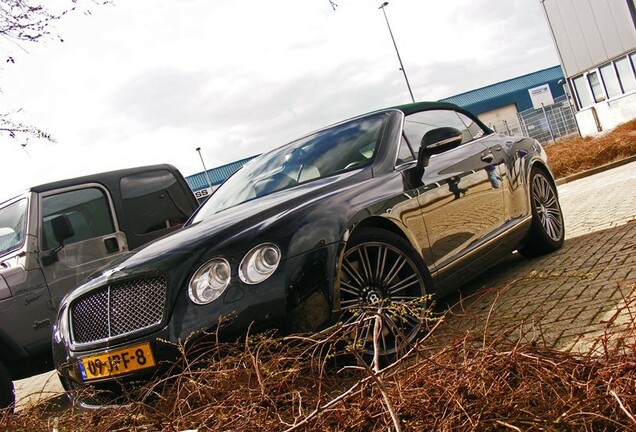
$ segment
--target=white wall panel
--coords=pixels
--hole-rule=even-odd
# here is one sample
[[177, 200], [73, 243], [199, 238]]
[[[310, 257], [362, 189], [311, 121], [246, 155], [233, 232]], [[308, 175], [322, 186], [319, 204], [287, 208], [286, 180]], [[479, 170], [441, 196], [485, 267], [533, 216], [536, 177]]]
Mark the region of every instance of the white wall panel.
[[636, 27], [628, 8], [626, 0], [543, 0], [548, 21], [566, 74], [569, 77], [586, 71], [631, 50], [636, 49]]
[[[575, 47], [576, 50], [575, 55], [578, 57], [584, 54], [590, 57], [585, 57], [585, 61], [578, 62], [582, 64], [595, 65], [603, 62], [608, 58], [603, 41], [604, 37], [600, 30], [600, 24], [597, 19], [590, 4], [590, 0], [577, 0], [574, 2], [576, 17], [579, 27], [584, 39], [584, 44]], [[604, 2], [604, 0], [592, 0], [598, 4]]]
[[[559, 2], [555, 0], [545, 0], [544, 5], [549, 26], [559, 54], [566, 76], [570, 76], [580, 69], [575, 56], [574, 44], [568, 31], [563, 16]], [[562, 7], [567, 10], [567, 4]], [[573, 10], [570, 7], [570, 12]]]
[[[612, 56], [616, 56], [622, 53], [636, 48], [636, 24], [632, 18], [629, 10], [626, 5], [626, 0], [609, 0], [609, 7], [615, 20], [614, 22], [616, 30], [619, 35], [622, 49], [621, 52], [612, 54]], [[628, 0], [633, 2], [635, 0]]]
[[[590, 4], [596, 23], [599, 28], [599, 38], [604, 47], [603, 58], [597, 62], [602, 62], [608, 58], [616, 57], [627, 49], [624, 45], [620, 37], [619, 31], [617, 28], [617, 21], [610, 5], [616, 2], [609, 0], [592, 0]], [[625, 14], [625, 8], [621, 11]]]

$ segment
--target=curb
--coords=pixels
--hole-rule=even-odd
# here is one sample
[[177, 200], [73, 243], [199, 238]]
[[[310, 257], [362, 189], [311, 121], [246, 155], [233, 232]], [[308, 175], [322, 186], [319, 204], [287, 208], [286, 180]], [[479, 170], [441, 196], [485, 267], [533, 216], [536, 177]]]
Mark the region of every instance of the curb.
[[556, 184], [557, 186], [596, 174], [602, 172], [636, 161], [636, 156], [632, 156], [627, 158], [604, 165], [584, 171], [577, 173], [571, 175], [566, 177], [557, 179]]

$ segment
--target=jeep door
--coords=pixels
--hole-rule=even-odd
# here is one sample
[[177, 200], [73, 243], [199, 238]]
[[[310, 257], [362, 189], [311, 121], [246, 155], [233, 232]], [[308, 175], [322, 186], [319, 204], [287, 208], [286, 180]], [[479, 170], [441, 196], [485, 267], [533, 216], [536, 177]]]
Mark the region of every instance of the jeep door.
[[33, 204], [33, 194], [26, 194], [0, 205], [0, 350], [0, 358], [7, 366], [37, 347], [43, 342], [50, 344], [49, 338], [50, 332], [46, 329], [42, 331], [39, 327], [40, 323], [44, 326], [50, 326], [54, 313], [48, 305], [48, 293], [43, 275], [34, 252], [37, 248], [30, 215], [36, 210]]
[[[53, 307], [57, 308], [62, 297], [77, 286], [85, 278], [127, 251], [128, 247], [125, 234], [120, 230], [112, 199], [107, 189], [96, 182], [42, 193], [40, 197], [40, 236], [40, 260], [50, 293]], [[65, 219], [67, 233], [60, 233], [59, 219]]]

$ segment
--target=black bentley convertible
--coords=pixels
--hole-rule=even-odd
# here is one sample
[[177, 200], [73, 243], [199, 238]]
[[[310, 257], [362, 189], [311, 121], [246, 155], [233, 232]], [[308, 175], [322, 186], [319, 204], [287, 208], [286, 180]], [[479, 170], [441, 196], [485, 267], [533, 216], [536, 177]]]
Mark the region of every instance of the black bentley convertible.
[[[367, 306], [416, 301], [427, 294], [444, 295], [516, 250], [529, 257], [557, 250], [564, 241], [564, 226], [555, 186], [543, 148], [534, 139], [497, 135], [469, 113], [453, 105], [440, 103], [416, 103], [373, 112], [326, 127], [258, 157], [229, 178], [190, 219], [183, 229], [132, 253], [84, 283], [65, 298], [60, 307], [53, 335], [54, 360], [64, 387], [71, 390], [88, 386], [103, 388], [154, 374], [162, 362], [175, 360], [174, 343], [204, 330], [214, 331], [221, 317], [231, 317], [224, 330], [230, 334], [245, 334], [245, 330], [278, 329], [282, 332], [312, 331], [342, 320], [360, 320], [365, 315], [353, 312]], [[381, 350], [385, 355], [395, 351], [397, 342], [391, 330], [398, 329], [412, 339], [417, 333], [420, 317], [407, 314], [386, 313], [382, 318]]]

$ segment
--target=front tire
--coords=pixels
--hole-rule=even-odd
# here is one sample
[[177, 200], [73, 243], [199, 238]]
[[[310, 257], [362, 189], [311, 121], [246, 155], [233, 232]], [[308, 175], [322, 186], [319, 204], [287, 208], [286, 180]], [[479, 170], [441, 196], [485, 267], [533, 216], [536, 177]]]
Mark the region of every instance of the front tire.
[[11, 413], [13, 411], [15, 400], [14, 388], [11, 376], [5, 367], [1, 362], [0, 365], [0, 409], [3, 409], [9, 407]]
[[366, 360], [375, 353], [374, 330], [377, 316], [381, 321], [381, 331], [377, 339], [378, 353], [383, 362], [404, 353], [420, 332], [425, 316], [427, 304], [426, 294], [430, 281], [429, 273], [421, 258], [408, 242], [400, 236], [386, 230], [364, 228], [353, 234], [344, 254], [339, 276], [340, 288], [340, 303], [343, 314], [342, 319], [345, 324], [355, 324], [354, 346], [356, 350], [361, 350]]
[[523, 255], [527, 257], [533, 257], [552, 252], [560, 248], [564, 242], [564, 225], [563, 216], [554, 184], [548, 177], [543, 170], [533, 166], [531, 173], [530, 188], [530, 198], [532, 217], [532, 224], [524, 245], [519, 251]]

